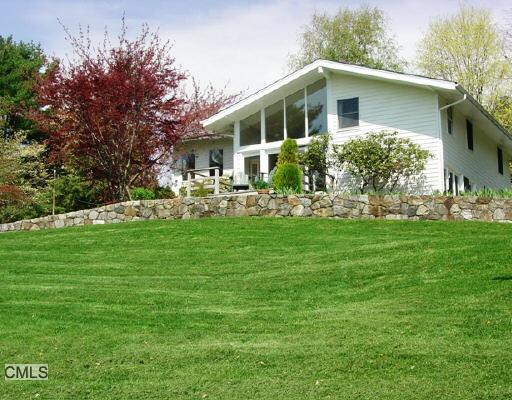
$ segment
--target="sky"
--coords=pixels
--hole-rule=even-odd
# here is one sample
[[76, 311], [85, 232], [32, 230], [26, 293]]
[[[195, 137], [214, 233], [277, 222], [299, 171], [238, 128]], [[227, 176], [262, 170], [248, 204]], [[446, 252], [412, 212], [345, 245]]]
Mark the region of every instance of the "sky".
[[[460, 0], [371, 0], [361, 1], [301, 0], [254, 0], [250, 1], [220, 0], [90, 0], [86, 1], [60, 0], [0, 0], [0, 36], [12, 35], [15, 40], [39, 42], [47, 53], [61, 58], [72, 53], [59, 20], [73, 33], [77, 33], [79, 25], [89, 26], [93, 42], [100, 43], [106, 26], [113, 36], [120, 31], [121, 19], [124, 12], [130, 34], [134, 35], [139, 32], [142, 24], [147, 23], [152, 30], [159, 29], [160, 36], [173, 42], [172, 51], [178, 65], [204, 84], [211, 82], [216, 88], [225, 88], [229, 92], [243, 91], [249, 93], [269, 84], [286, 74], [288, 56], [297, 51], [299, 33], [315, 11], [333, 13], [340, 7], [358, 8], [362, 3], [381, 8], [387, 16], [389, 29], [400, 47], [401, 56], [409, 60], [414, 59], [416, 46], [432, 18], [456, 13]], [[512, 18], [512, 2], [508, 0], [466, 0], [466, 4], [489, 8], [497, 22], [503, 25], [508, 11]]]

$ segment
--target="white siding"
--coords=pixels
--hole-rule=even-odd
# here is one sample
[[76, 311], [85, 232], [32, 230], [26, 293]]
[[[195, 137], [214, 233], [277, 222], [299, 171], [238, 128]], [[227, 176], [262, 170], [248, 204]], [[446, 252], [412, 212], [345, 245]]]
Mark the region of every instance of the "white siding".
[[[436, 93], [431, 90], [361, 78], [339, 75], [333, 75], [328, 81], [328, 125], [335, 144], [340, 144], [355, 136], [371, 132], [384, 130], [397, 131], [403, 137], [407, 137], [432, 153], [433, 157], [428, 162], [424, 173], [425, 183], [422, 191], [443, 190], [442, 163], [441, 156], [442, 143], [439, 136], [438, 97]], [[338, 129], [337, 100], [359, 97], [359, 127]]]
[[[452, 172], [460, 177], [465, 176], [469, 179], [472, 186], [472, 190], [476, 189], [489, 188], [499, 188], [510, 187], [510, 171], [508, 167], [510, 156], [507, 152], [506, 148], [502, 147], [503, 152], [504, 174], [502, 175], [498, 172], [497, 149], [498, 143], [486, 134], [477, 123], [473, 121], [473, 135], [474, 151], [469, 150], [467, 144], [466, 121], [466, 117], [456, 105], [453, 109], [453, 133], [449, 135], [447, 124], [447, 114], [446, 110], [441, 111], [444, 149], [445, 168]], [[461, 189], [464, 187], [460, 185]]]

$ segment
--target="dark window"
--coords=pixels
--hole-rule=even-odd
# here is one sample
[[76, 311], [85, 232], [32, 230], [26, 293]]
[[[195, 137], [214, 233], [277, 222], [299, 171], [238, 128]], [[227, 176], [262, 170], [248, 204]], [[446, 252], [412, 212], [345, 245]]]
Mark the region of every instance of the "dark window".
[[269, 154], [268, 157], [268, 164], [269, 172], [273, 172], [272, 171], [277, 165], [278, 158], [278, 154], [276, 153], [274, 154]]
[[259, 111], [244, 119], [240, 121], [240, 145], [242, 146], [254, 144], [259, 144], [261, 141], [261, 114]]
[[464, 176], [464, 191], [467, 192], [471, 191], [471, 186], [469, 178]]
[[281, 100], [266, 108], [265, 109], [265, 130], [266, 142], [270, 142], [279, 141], [284, 139], [284, 112], [283, 101]]
[[447, 110], [447, 119], [448, 129], [448, 133], [451, 134], [453, 133], [453, 108], [451, 107], [450, 106]]
[[308, 132], [310, 136], [327, 132], [327, 104], [326, 79], [322, 79], [308, 86], [307, 87], [307, 104], [308, 126]]
[[304, 90], [302, 89], [287, 97], [286, 98], [286, 121], [287, 137], [295, 139], [305, 137], [305, 99]]
[[454, 175], [452, 172], [449, 172], [448, 179], [448, 193], [453, 194]]
[[[182, 178], [183, 180], [187, 180], [187, 171], [191, 169], [195, 169], [195, 155], [194, 153], [190, 153], [182, 156], [181, 160]], [[191, 177], [192, 179], [193, 177], [193, 173]]]
[[455, 195], [459, 195], [459, 179], [458, 175], [454, 175], [454, 187], [455, 185], [454, 189]]
[[360, 125], [359, 124], [359, 99], [357, 98], [338, 100], [337, 105], [338, 118], [339, 124], [339, 128], [346, 128]]
[[473, 127], [472, 123], [468, 120], [466, 120], [467, 139], [467, 143], [468, 149], [472, 150], [474, 149], [473, 144]]
[[502, 149], [498, 147], [497, 150], [498, 165], [498, 169], [499, 173], [503, 175], [504, 170], [503, 167], [503, 154]]
[[[219, 167], [219, 175], [222, 176], [223, 174], [223, 149], [211, 149], [209, 152], [209, 167]], [[215, 176], [215, 170], [211, 169], [213, 170], [210, 170], [210, 176]]]

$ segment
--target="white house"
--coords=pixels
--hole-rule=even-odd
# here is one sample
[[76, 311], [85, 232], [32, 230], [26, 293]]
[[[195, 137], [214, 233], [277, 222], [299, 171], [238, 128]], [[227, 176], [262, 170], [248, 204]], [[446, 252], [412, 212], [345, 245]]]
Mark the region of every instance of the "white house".
[[[267, 173], [275, 166], [280, 146], [285, 138], [295, 138], [300, 146], [306, 146], [315, 135], [329, 132], [336, 144], [365, 133], [384, 130], [396, 131], [430, 151], [433, 156], [428, 162], [424, 174], [424, 191], [449, 191], [455, 193], [465, 190], [480, 188], [501, 188], [510, 186], [510, 173], [508, 165], [512, 154], [512, 137], [480, 104], [459, 85], [454, 82], [322, 60], [317, 60], [219, 112], [201, 123], [215, 136], [185, 143], [186, 153], [182, 161], [182, 169], [222, 166], [222, 174], [230, 176], [254, 176]], [[182, 186], [182, 177], [179, 171], [172, 176], [174, 186]]]

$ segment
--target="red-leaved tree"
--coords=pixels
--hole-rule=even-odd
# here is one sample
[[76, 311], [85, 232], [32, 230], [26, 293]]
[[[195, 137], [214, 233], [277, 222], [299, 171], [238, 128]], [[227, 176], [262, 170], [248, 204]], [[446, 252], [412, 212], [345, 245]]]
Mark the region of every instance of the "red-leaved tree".
[[81, 31], [79, 37], [74, 37], [66, 30], [76, 57], [66, 63], [54, 61], [36, 88], [41, 111], [33, 117], [47, 134], [51, 160], [76, 167], [89, 178], [104, 182], [108, 187], [104, 200], [109, 201], [123, 200], [130, 197], [130, 187], [154, 181], [159, 166], [167, 162], [180, 139], [185, 133], [184, 125], [189, 119], [186, 101], [181, 94], [180, 85], [186, 76], [175, 67], [175, 61], [169, 54], [170, 47], [168, 42], [162, 43], [157, 34], [150, 32], [147, 26], [143, 27], [141, 34], [133, 41], [127, 40], [125, 20], [116, 45], [111, 47], [107, 34], [102, 47], [93, 48], [89, 38]]
[[185, 112], [182, 127], [184, 139], [195, 139], [212, 136], [212, 132], [207, 131], [202, 125], [201, 121], [206, 119], [228, 106], [239, 100], [242, 96], [242, 92], [231, 94], [226, 94], [225, 89], [219, 90], [215, 89], [210, 83], [203, 88], [193, 77], [191, 80], [191, 88], [187, 91], [183, 90], [183, 97], [186, 101], [184, 106]]

